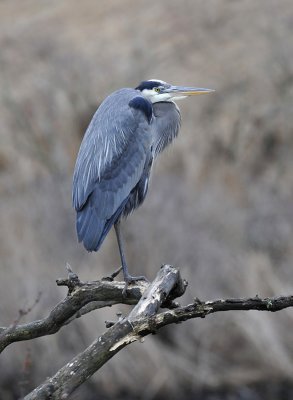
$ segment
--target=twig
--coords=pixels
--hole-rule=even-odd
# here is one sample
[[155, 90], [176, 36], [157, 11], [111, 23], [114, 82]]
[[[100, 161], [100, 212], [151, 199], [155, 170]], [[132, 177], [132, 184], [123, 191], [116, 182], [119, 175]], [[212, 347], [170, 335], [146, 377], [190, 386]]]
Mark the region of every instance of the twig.
[[18, 314], [18, 316], [13, 322], [10, 326], [6, 327], [0, 327], [0, 343], [4, 336], [10, 333], [10, 334], [15, 330], [22, 318], [30, 313], [33, 309], [39, 302], [41, 297], [41, 292], [39, 292], [33, 304], [25, 309], [19, 309]]

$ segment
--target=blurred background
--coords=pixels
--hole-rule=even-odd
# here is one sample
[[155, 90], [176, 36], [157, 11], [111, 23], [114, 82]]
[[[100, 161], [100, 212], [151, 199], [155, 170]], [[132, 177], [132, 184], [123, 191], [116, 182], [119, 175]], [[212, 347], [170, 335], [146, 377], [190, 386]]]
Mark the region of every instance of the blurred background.
[[[220, 0], [148, 0], [101, 1], [87, 0], [1, 0], [0, 5], [0, 226], [0, 326], [10, 325], [17, 317], [19, 309], [31, 306], [41, 291], [41, 300], [23, 322], [43, 317], [67, 294], [64, 288], [56, 287], [55, 279], [66, 276], [65, 263], [69, 263], [82, 280], [93, 280], [106, 275], [120, 264], [114, 233], [110, 233], [98, 254], [89, 254], [77, 242], [75, 231], [75, 216], [71, 206], [71, 180], [77, 152], [84, 132], [95, 110], [107, 94], [121, 87], [135, 87], [143, 79], [158, 78], [179, 85], [193, 85], [217, 89], [214, 95], [193, 98], [180, 102], [183, 122], [179, 138], [157, 161], [146, 203], [124, 225], [130, 271], [134, 274], [144, 274], [153, 279], [161, 264], [169, 263], [179, 267], [189, 286], [182, 303], [190, 302], [196, 296], [203, 300], [228, 297], [267, 296], [293, 294], [293, 39], [293, 4], [291, 0], [242, 1]], [[120, 353], [73, 395], [72, 399], [199, 399], [272, 400], [293, 398], [293, 357], [292, 334], [293, 311], [288, 309], [277, 313], [241, 312], [221, 313], [167, 328], [141, 343], [133, 344]], [[105, 319], [115, 319], [117, 311], [127, 312], [127, 308], [119, 307], [95, 312], [71, 324], [53, 336], [15, 344], [6, 349], [0, 360], [0, 399], [5, 400], [17, 399], [39, 384], [105, 331]]]

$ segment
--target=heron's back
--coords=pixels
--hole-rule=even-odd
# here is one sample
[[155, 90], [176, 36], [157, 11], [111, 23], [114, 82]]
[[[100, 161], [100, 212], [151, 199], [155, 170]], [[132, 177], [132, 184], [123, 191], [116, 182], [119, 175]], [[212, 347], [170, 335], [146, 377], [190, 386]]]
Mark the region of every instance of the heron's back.
[[141, 204], [146, 194], [151, 154], [151, 147], [152, 141], [150, 121], [141, 108], [133, 108], [129, 106], [130, 102], [137, 97], [143, 98], [133, 89], [121, 89], [105, 99], [95, 114], [87, 130], [81, 145], [77, 159], [73, 182], [73, 204], [77, 212], [77, 232], [79, 241], [83, 242], [88, 251], [97, 251], [111, 227], [122, 215], [126, 215]]

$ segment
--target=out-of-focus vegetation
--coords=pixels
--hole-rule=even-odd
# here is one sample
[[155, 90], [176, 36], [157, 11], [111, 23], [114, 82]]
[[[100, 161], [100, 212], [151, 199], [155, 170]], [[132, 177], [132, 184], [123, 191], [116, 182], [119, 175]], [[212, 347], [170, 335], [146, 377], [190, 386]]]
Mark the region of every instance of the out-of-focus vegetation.
[[[55, 279], [64, 275], [67, 261], [83, 280], [105, 276], [120, 263], [114, 235], [109, 235], [99, 254], [88, 254], [76, 241], [73, 211], [71, 207], [71, 178], [77, 151], [84, 131], [95, 109], [107, 94], [120, 87], [135, 86], [143, 79], [158, 78], [175, 83], [215, 88], [217, 92], [210, 96], [189, 99], [180, 104], [183, 121], [180, 137], [157, 163], [146, 203], [124, 225], [130, 269], [133, 274], [145, 273], [151, 280], [162, 263], [171, 263], [180, 267], [189, 284], [186, 302], [196, 296], [205, 300], [220, 297], [288, 294], [293, 292], [293, 49], [293, 4], [291, 0], [242, 1], [208, 0], [116, 1], [94, 0], [73, 1], [5, 0], [0, 2], [0, 256], [1, 263], [0, 302], [1, 325], [8, 325], [17, 317], [19, 308], [31, 305], [41, 290], [41, 300], [25, 320], [43, 317], [65, 293], [55, 285]], [[293, 378], [292, 311], [286, 310], [276, 314], [252, 312], [233, 312], [171, 327], [141, 344], [134, 344], [111, 361], [72, 398], [79, 399], [94, 399], [101, 396], [152, 399], [166, 395], [170, 399], [202, 390], [200, 398], [222, 398], [223, 388], [233, 388], [233, 399], [270, 399], [269, 393], [276, 393], [274, 399], [287, 399], [289, 385]], [[6, 350], [0, 361], [0, 398], [7, 400], [17, 398], [50, 375], [105, 330], [104, 320], [115, 317], [115, 308], [87, 316], [51, 337], [13, 345]], [[267, 395], [258, 397], [265, 386]]]

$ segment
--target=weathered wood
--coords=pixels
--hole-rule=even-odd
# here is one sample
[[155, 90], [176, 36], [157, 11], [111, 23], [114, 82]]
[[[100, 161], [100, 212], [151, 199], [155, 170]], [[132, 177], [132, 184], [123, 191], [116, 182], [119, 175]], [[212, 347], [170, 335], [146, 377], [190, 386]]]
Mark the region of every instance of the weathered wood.
[[[122, 322], [118, 322], [90, 345], [86, 350], [79, 354], [63, 367], [52, 377], [47, 380], [24, 398], [25, 400], [66, 399], [79, 386], [91, 376], [119, 351], [129, 343], [138, 339], [132, 333], [132, 327], [129, 321], [125, 320]], [[122, 343], [121, 338], [125, 338]]]
[[135, 319], [144, 317], [148, 317], [155, 314], [158, 310], [161, 304], [165, 302], [168, 296], [171, 291], [181, 279], [180, 275], [178, 270], [173, 267], [169, 265], [162, 266], [155, 279], [152, 283], [144, 292], [140, 300], [130, 313], [127, 320], [131, 321]]
[[126, 296], [122, 295], [125, 283], [116, 281], [112, 282], [105, 280], [90, 282], [81, 282], [76, 275], [70, 273], [68, 279], [61, 279], [56, 282], [60, 285], [65, 285], [69, 288], [69, 292], [65, 299], [56, 305], [47, 317], [26, 324], [12, 325], [8, 327], [0, 327], [0, 353], [9, 345], [14, 342], [19, 341], [30, 340], [42, 336], [54, 334], [74, 319], [87, 312], [87, 305], [94, 302], [96, 309], [122, 303], [131, 305], [137, 303], [148, 284], [142, 281], [131, 285], [128, 287]]
[[127, 345], [149, 334], [154, 333], [163, 326], [193, 318], [202, 318], [215, 312], [233, 310], [249, 310], [276, 311], [293, 306], [293, 296], [261, 299], [257, 296], [253, 298], [243, 299], [233, 299], [209, 301], [205, 302], [195, 299], [193, 303], [186, 306], [157, 313], [160, 306], [168, 301], [168, 295], [174, 296], [174, 292], [181, 293], [185, 290], [186, 284], [182, 280], [178, 271], [170, 266], [164, 266], [158, 273], [156, 278], [143, 294], [139, 302], [125, 319], [120, 320], [112, 326], [86, 349], [63, 367], [56, 374], [25, 397], [25, 400], [46, 399], [66, 399], [71, 393], [94, 373], [106, 362]]
[[[187, 283], [182, 280], [178, 270], [166, 264], [158, 273], [155, 279], [151, 284], [141, 283], [135, 286], [128, 286], [127, 297], [123, 296], [124, 283], [103, 281], [86, 283], [81, 282], [75, 274], [70, 270], [68, 279], [59, 280], [57, 284], [67, 286], [69, 290], [68, 296], [53, 309], [47, 318], [27, 324], [13, 326], [6, 328], [0, 328], [0, 348], [14, 341], [25, 340], [55, 332], [75, 318], [93, 309], [118, 303], [137, 304], [128, 316], [113, 324], [109, 323], [110, 328], [98, 338], [86, 349], [63, 367], [54, 375], [25, 397], [25, 400], [66, 399], [78, 387], [119, 351], [132, 342], [138, 340], [168, 324], [177, 323], [193, 318], [203, 318], [208, 315], [216, 312], [234, 310], [254, 310], [275, 312], [288, 307], [293, 307], [293, 296], [260, 299], [258, 296], [251, 298], [218, 300], [202, 302], [198, 299], [188, 306], [173, 308], [177, 306], [173, 300], [184, 293]], [[159, 307], [170, 307], [169, 310], [158, 313]]]
[[256, 297], [250, 298], [235, 299], [233, 298], [224, 300], [220, 299], [212, 301], [202, 302], [197, 299], [191, 304], [171, 310], [165, 311], [151, 317], [142, 319], [138, 321], [133, 322], [133, 328], [136, 333], [141, 336], [145, 336], [169, 324], [182, 322], [189, 319], [200, 318], [204, 318], [209, 315], [217, 312], [237, 310], [248, 311], [254, 310], [257, 311], [263, 311], [276, 312], [286, 308], [293, 307], [293, 296], [283, 296], [272, 298], [266, 298], [262, 299], [257, 296]]
[[179, 272], [174, 268], [170, 266], [163, 266], [152, 283], [143, 295], [140, 301], [127, 318], [119, 321], [98, 338], [84, 351], [78, 355], [57, 372], [54, 376], [41, 385], [25, 397], [25, 400], [50, 399], [65, 399], [78, 387], [119, 351], [133, 341], [139, 340], [141, 336], [133, 329], [133, 322], [141, 319], [152, 317], [158, 310], [160, 306], [166, 299], [169, 293], [176, 285], [181, 278]]

